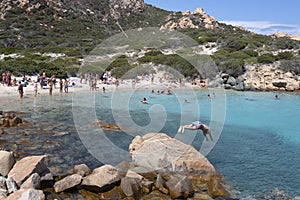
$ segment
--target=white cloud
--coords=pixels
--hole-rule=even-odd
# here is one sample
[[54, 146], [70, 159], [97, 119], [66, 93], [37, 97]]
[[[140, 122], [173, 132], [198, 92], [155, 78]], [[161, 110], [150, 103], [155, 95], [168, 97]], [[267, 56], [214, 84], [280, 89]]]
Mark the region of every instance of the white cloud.
[[276, 32], [279, 32], [291, 34], [300, 35], [300, 26], [296, 25], [288, 24], [280, 24], [267, 21], [221, 21], [221, 23], [229, 24], [232, 25], [237, 26], [241, 26], [245, 28], [250, 31], [261, 34], [272, 34]]

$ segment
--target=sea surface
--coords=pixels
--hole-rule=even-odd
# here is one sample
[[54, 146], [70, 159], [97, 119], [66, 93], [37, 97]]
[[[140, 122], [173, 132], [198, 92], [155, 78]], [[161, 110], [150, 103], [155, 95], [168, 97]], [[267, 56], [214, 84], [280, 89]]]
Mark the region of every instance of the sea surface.
[[[211, 127], [214, 140], [209, 150], [204, 152], [209, 160], [223, 176], [225, 180], [237, 193], [241, 199], [261, 199], [275, 187], [292, 197], [300, 195], [300, 95], [292, 93], [258, 92], [245, 92], [210, 90], [188, 91], [175, 90], [172, 95], [150, 93], [150, 90], [120, 91], [104, 93], [100, 92], [73, 93], [50, 96], [27, 97], [21, 100], [0, 98], [0, 109], [7, 111], [11, 110], [20, 112], [21, 117], [28, 123], [25, 127], [16, 127], [5, 130], [5, 134], [0, 137], [2, 146], [9, 150], [18, 152], [20, 157], [30, 155], [49, 154], [51, 158], [50, 169], [58, 174], [63, 173], [76, 164], [85, 163], [92, 168], [105, 164], [117, 164], [121, 159], [128, 160], [128, 147], [135, 135], [143, 135], [149, 132], [163, 132], [193, 146], [202, 153], [202, 149], [204, 138], [200, 131], [187, 130], [183, 133], [177, 133], [178, 126], [199, 120]], [[110, 123], [119, 125], [122, 130], [105, 130], [94, 124], [99, 120], [106, 124]], [[145, 96], [149, 104], [143, 104], [139, 101]], [[279, 95], [280, 99], [275, 99], [275, 94]], [[210, 93], [211, 99], [207, 98]]]

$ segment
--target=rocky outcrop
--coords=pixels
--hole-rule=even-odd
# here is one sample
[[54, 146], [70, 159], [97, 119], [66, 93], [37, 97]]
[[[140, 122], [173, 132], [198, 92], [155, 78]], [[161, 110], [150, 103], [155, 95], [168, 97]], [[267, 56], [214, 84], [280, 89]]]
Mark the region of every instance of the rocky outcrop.
[[[91, 172], [88, 166], [84, 164], [77, 165], [65, 175], [61, 175], [54, 178], [47, 167], [47, 162], [48, 156], [32, 156], [23, 158], [17, 162], [9, 172], [7, 176], [0, 176], [0, 199], [68, 199], [69, 197], [76, 198], [78, 194], [81, 199], [164, 199], [208, 199], [222, 197], [229, 197], [230, 195], [225, 188], [221, 176], [207, 159], [192, 147], [162, 133], [150, 133], [142, 137], [137, 136], [132, 142], [130, 146], [130, 151], [132, 158], [132, 163], [122, 162], [115, 167], [110, 165], [104, 165], [95, 169]], [[50, 184], [43, 184], [44, 180], [52, 183]]]
[[292, 34], [288, 34], [279, 32], [277, 32], [272, 35], [270, 36], [281, 37], [285, 37], [295, 40], [300, 41], [300, 36]]
[[205, 12], [202, 8], [198, 8], [193, 12], [188, 11], [181, 13], [181, 17], [178, 18], [178, 14], [174, 13], [170, 14], [165, 25], [161, 26], [161, 29], [167, 29], [171, 30], [189, 28], [199, 28], [201, 27], [209, 29], [213, 29], [220, 28], [219, 24], [214, 17], [210, 16], [207, 14]]
[[[117, 20], [121, 17], [129, 17], [131, 14], [136, 13], [140, 13], [145, 9], [145, 5], [143, 0], [110, 0], [110, 16]], [[107, 17], [108, 16], [104, 17], [107, 18]]]
[[271, 90], [292, 91], [299, 90], [300, 88], [300, 80], [298, 76], [290, 72], [285, 72], [279, 69], [278, 68], [279, 63], [274, 63], [276, 64], [266, 65], [256, 65], [246, 66], [246, 70], [245, 74], [240, 77], [240, 78], [244, 80], [245, 86], [246, 88], [254, 90], [267, 90], [265, 91]]
[[297, 75], [291, 72], [285, 72], [277, 67], [281, 64], [277, 62], [277, 63], [266, 65], [248, 65], [244, 68], [246, 68], [246, 72], [242, 75], [237, 78], [224, 73], [216, 75], [214, 79], [209, 81], [208, 87], [213, 88], [219, 88], [232, 89], [240, 91], [248, 90], [269, 91], [278, 91], [276, 90], [285, 91], [295, 91], [300, 89], [300, 76]]

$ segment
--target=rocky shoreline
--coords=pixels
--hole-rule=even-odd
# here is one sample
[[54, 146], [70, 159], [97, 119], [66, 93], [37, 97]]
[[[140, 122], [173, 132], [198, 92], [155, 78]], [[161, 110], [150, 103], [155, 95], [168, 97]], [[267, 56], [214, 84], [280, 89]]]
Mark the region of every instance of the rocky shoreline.
[[237, 78], [224, 73], [218, 74], [215, 79], [209, 82], [208, 87], [214, 88], [218, 88], [231, 89], [241, 91], [283, 91], [292, 92], [300, 90], [300, 77], [291, 72], [285, 72], [282, 70], [278, 69], [279, 63], [267, 65], [250, 65], [246, 66], [246, 72], [242, 75]]
[[192, 147], [181, 142], [162, 133], [149, 133], [142, 137], [139, 136], [135, 137], [129, 147], [129, 151], [132, 159], [131, 163], [123, 162], [116, 166], [106, 165], [101, 166], [92, 170], [85, 164], [76, 165], [64, 175], [54, 176], [47, 166], [52, 157], [47, 155], [33, 156], [29, 156], [16, 161], [12, 153], [7, 151], [0, 151], [0, 200], [5, 199], [9, 200], [16, 199], [63, 199], [67, 198], [72, 199], [174, 199], [208, 199], [221, 198], [231, 199], [233, 196], [225, 185], [220, 174], [207, 159]]

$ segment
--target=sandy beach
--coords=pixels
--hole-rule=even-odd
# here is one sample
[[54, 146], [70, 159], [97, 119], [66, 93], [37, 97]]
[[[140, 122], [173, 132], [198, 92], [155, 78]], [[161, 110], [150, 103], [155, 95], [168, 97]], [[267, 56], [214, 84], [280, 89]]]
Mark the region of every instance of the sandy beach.
[[[137, 82], [133, 84], [131, 80], [123, 80], [118, 87], [114, 84], [105, 84], [98, 80], [95, 90], [91, 90], [89, 84], [83, 80], [83, 84], [78, 81], [74, 81], [75, 85], [73, 87], [70, 83], [68, 93], [62, 92], [61, 94], [58, 83], [53, 89], [52, 95], [71, 94], [75, 92], [98, 92], [103, 93], [103, 87], [105, 88], [105, 92], [112, 92], [128, 90], [149, 90], [150, 93], [153, 89], [155, 92], [162, 91], [167, 92], [167, 90], [186, 90], [201, 89], [200, 85], [193, 85], [189, 83], [185, 83], [183, 86], [178, 83], [173, 83], [168, 81], [164, 81], [161, 83], [158, 81], [151, 82], [150, 80], [145, 79]], [[0, 96], [2, 97], [19, 98], [18, 86], [7, 86], [0, 83]], [[33, 82], [31, 82], [25, 87], [23, 87], [24, 93], [24, 98], [34, 98], [34, 89]], [[45, 88], [41, 88], [38, 83], [38, 88], [37, 97], [41, 95], [49, 95], [49, 89]], [[18, 80], [21, 78], [17, 79]]]

